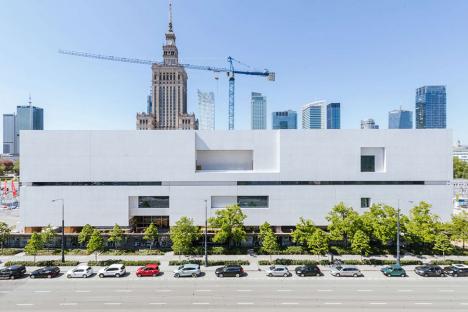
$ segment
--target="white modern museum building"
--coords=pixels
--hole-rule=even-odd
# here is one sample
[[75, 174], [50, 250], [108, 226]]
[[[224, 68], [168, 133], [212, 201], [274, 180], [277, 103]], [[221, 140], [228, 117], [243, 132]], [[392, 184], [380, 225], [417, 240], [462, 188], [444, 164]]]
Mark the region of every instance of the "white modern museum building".
[[444, 220], [450, 218], [452, 198], [452, 133], [447, 129], [389, 130], [357, 130], [284, 130], [226, 131], [23, 131], [21, 143], [21, 226], [25, 232], [31, 232], [49, 224], [60, 225], [62, 199], [64, 204], [65, 224], [69, 231], [80, 228], [87, 223], [98, 227], [111, 227], [115, 224], [140, 230], [152, 221], [162, 228], [172, 226], [181, 216], [189, 216], [198, 225], [205, 225], [205, 204], [210, 217], [216, 210], [237, 202], [247, 215], [246, 226], [256, 226], [266, 221], [275, 226], [294, 226], [301, 217], [312, 219], [316, 225], [326, 225], [326, 215], [335, 204], [342, 202], [363, 213], [372, 203], [385, 203], [402, 209], [405, 213], [416, 203], [423, 200], [431, 204], [433, 211]]

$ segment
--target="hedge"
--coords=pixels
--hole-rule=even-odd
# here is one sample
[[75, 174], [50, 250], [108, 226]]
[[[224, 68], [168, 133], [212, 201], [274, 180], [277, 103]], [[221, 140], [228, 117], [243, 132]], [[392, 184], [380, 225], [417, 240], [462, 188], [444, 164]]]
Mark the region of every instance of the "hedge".
[[68, 261], [62, 262], [59, 260], [42, 260], [40, 261], [35, 261], [37, 262], [29, 261], [9, 261], [4, 264], [6, 266], [18, 265], [31, 266], [39, 267], [54, 266], [76, 266], [81, 262], [77, 261]]
[[22, 250], [21, 249], [9, 248], [5, 248], [2, 250], [0, 250], [0, 255], [6, 256], [15, 255], [22, 252]]
[[[245, 260], [209, 260], [208, 262], [208, 266], [213, 266], [232, 265], [249, 265], [250, 263], [249, 261]], [[195, 264], [204, 265], [204, 260], [173, 260], [169, 261], [169, 266], [177, 266], [187, 264]]]
[[[276, 259], [272, 261], [264, 260], [258, 261], [259, 265], [330, 265], [330, 260], [322, 260], [318, 261], [312, 260], [287, 259], [283, 259], [279, 258], [281, 259]], [[354, 260], [342, 260], [343, 264], [348, 265], [391, 265], [396, 263], [396, 260], [386, 260], [376, 259], [370, 258], [372, 259]], [[400, 260], [401, 265], [421, 265], [423, 262], [419, 260]]]
[[114, 259], [110, 259], [108, 260], [92, 261], [88, 261], [88, 265], [91, 266], [109, 266], [109, 265], [117, 263], [122, 264], [126, 266], [144, 266], [147, 264], [159, 264], [161, 263], [157, 260], [126, 260]]
[[462, 261], [464, 260], [445, 259], [447, 260], [436, 260], [430, 261], [431, 264], [438, 265], [446, 265], [459, 264], [463, 264], [468, 265], [468, 260]]

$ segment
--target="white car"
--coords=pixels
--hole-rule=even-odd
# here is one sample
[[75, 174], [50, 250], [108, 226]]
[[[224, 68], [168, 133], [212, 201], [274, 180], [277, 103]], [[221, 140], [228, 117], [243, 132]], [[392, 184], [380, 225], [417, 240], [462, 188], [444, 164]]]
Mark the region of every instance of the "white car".
[[121, 277], [125, 275], [126, 274], [126, 270], [124, 265], [122, 264], [113, 264], [109, 266], [101, 269], [98, 271], [98, 275], [100, 278], [107, 277]]
[[81, 265], [69, 270], [66, 274], [67, 278], [87, 278], [93, 275], [94, 273], [92, 268], [88, 266]]
[[267, 276], [272, 277], [279, 277], [277, 276], [287, 277], [291, 276], [291, 274], [286, 266], [282, 265], [274, 265], [265, 270]]

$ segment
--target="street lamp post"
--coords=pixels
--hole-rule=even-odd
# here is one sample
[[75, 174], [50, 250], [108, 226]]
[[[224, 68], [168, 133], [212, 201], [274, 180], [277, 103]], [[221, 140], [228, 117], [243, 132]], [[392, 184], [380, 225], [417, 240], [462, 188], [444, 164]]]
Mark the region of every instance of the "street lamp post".
[[205, 262], [205, 266], [208, 267], [208, 260], [207, 243], [207, 228], [208, 224], [207, 215], [207, 200], [205, 200], [205, 223], [204, 240], [204, 244]]
[[65, 261], [64, 248], [65, 250], [65, 244], [64, 225], [64, 199], [62, 198], [58, 198], [60, 199], [56, 199], [52, 200], [52, 202], [61, 201], [62, 205], [61, 210], [62, 233], [61, 238], [61, 260], [63, 264]]
[[400, 200], [398, 199], [397, 217], [397, 265], [400, 266]]

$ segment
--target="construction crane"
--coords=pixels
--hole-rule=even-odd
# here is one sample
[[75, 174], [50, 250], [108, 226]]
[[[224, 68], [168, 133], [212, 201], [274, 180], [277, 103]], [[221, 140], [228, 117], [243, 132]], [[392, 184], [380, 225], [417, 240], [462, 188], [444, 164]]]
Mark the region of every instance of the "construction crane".
[[[236, 62], [243, 65], [245, 65], [229, 56], [227, 60], [229, 64], [229, 68], [218, 67], [187, 64], [179, 64], [173, 66], [182, 66], [188, 69], [212, 71], [216, 73], [223, 72], [227, 73], [229, 81], [229, 105], [228, 112], [229, 130], [234, 130], [235, 84], [235, 74], [258, 76], [264, 76], [270, 81], [275, 81], [275, 73], [266, 69], [263, 71], [250, 71], [236, 70], [233, 63]], [[84, 57], [112, 61], [131, 63], [147, 65], [157, 64], [164, 65], [164, 63], [159, 61], [138, 59], [136, 58], [130, 58], [97, 54], [82, 52], [66, 50], [57, 51], [61, 54]], [[164, 66], [170, 66], [169, 64]]]

